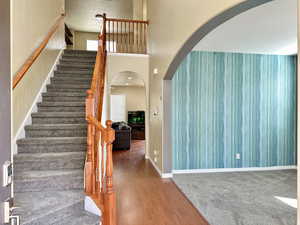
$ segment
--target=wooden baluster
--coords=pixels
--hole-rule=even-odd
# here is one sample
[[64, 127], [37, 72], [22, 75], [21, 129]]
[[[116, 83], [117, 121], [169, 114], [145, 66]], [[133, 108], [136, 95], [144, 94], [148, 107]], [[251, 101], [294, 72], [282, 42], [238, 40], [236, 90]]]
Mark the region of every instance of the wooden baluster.
[[113, 52], [115, 52], [115, 43], [114, 45], [115, 39], [115, 33], [114, 26], [115, 22], [113, 20], [112, 25], [112, 33], [113, 31], [112, 36], [112, 40], [113, 38], [112, 42], [113, 44], [112, 43]]
[[106, 168], [106, 188], [104, 196], [104, 224], [107, 225], [116, 225], [116, 203], [115, 194], [113, 186], [113, 170], [112, 149], [112, 144], [115, 138], [115, 132], [112, 128], [112, 121], [108, 120], [110, 121], [106, 121], [106, 124], [107, 128], [105, 129], [106, 135], [106, 149], [107, 153]]
[[107, 42], [106, 44], [107, 38], [106, 40], [107, 36], [107, 22], [106, 15], [104, 12], [103, 17], [103, 37], [102, 41], [103, 45], [103, 49], [101, 50], [106, 51], [107, 49]]
[[91, 89], [87, 91], [86, 106], [86, 118], [88, 122], [87, 135], [87, 153], [84, 174], [85, 172], [85, 192], [92, 195], [93, 191], [94, 182], [93, 161], [94, 139], [93, 135], [94, 131], [94, 125], [88, 120], [88, 116], [93, 116], [94, 114], [94, 97]]
[[105, 132], [101, 132], [101, 180], [100, 178], [101, 182], [101, 191], [100, 195], [102, 195], [99, 197], [103, 198], [104, 190], [105, 190], [104, 188], [105, 178], [104, 180], [105, 176], [105, 160], [104, 155], [105, 147], [104, 143], [105, 145]]
[[138, 44], [137, 42], [138, 50], [138, 54], [140, 51], [140, 27], [141, 23], [138, 23], [137, 34], [137, 38], [138, 42], [137, 40]]
[[119, 45], [119, 30], [118, 26], [119, 22], [118, 21], [116, 26], [117, 28], [116, 34], [117, 34], [116, 48], [116, 52], [119, 52], [118, 47], [119, 49], [118, 43]]
[[100, 149], [99, 147], [101, 146], [99, 142], [100, 142], [100, 136], [101, 134], [99, 130], [97, 128], [95, 138], [95, 180], [96, 178], [95, 187], [95, 194], [100, 193], [101, 181], [100, 170], [99, 166], [100, 162], [99, 158], [101, 154], [99, 153]]
[[147, 30], [148, 24], [146, 23], [144, 24], [145, 28], [145, 49], [144, 53], [147, 54], [147, 37], [148, 35]]

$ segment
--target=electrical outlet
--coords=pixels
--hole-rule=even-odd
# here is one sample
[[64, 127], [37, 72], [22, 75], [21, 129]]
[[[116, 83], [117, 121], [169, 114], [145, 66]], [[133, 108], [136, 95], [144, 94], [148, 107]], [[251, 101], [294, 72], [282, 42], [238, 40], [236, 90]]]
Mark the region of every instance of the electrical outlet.
[[240, 153], [236, 153], [236, 159], [238, 159], [238, 161], [241, 157]]

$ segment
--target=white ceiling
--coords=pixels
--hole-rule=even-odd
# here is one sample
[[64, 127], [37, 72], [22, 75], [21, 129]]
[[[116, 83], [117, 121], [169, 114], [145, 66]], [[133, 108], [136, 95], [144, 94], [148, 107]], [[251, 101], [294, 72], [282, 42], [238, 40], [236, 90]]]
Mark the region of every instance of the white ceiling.
[[117, 86], [129, 86], [144, 87], [144, 82], [137, 73], [135, 73], [131, 71], [125, 71], [123, 72], [122, 72], [117, 75], [112, 79], [111, 84], [112, 87]]
[[79, 31], [95, 32], [99, 32], [99, 22], [96, 21], [95, 16], [97, 14], [107, 13], [107, 17], [114, 18], [124, 18], [131, 19], [133, 14], [133, 4], [132, 0], [65, 0], [66, 18], [66, 24], [72, 29]]
[[194, 50], [225, 52], [255, 53], [260, 54], [276, 54], [291, 55], [297, 53], [297, 0], [274, 0], [274, 1], [247, 11], [242, 14], [237, 16], [216, 28], [195, 46]]

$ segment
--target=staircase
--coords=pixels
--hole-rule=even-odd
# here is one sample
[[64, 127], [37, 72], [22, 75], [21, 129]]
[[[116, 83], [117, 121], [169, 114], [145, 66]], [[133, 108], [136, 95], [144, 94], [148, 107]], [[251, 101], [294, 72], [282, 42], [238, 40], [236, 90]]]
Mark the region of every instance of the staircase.
[[18, 154], [14, 156], [14, 173], [15, 207], [21, 207], [15, 210], [15, 214], [21, 215], [21, 225], [94, 225], [99, 224], [99, 217], [84, 211], [84, 192], [83, 188], [84, 180], [84, 173], [83, 173], [87, 144], [87, 127], [85, 119], [85, 105], [86, 91], [90, 86], [96, 54], [95, 52], [72, 50], [65, 50], [53, 78], [51, 78], [51, 84], [47, 85], [47, 92], [42, 94], [42, 102], [37, 104], [38, 108], [38, 112], [32, 114], [32, 124], [25, 127], [26, 137], [17, 141], [18, 149]]

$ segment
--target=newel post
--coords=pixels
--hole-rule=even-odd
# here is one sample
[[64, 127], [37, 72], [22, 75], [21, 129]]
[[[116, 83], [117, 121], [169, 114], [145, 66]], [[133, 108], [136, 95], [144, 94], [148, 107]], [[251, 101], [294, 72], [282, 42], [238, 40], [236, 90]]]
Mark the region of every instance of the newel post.
[[88, 124], [87, 127], [87, 151], [84, 174], [85, 178], [85, 192], [89, 194], [93, 194], [94, 182], [94, 177], [95, 175], [93, 171], [94, 164], [93, 159], [94, 140], [94, 136], [95, 130], [94, 126], [89, 119], [89, 116], [93, 116], [94, 114], [94, 98], [93, 93], [91, 90], [87, 90], [86, 105], [86, 119]]
[[106, 170], [106, 188], [104, 196], [104, 224], [107, 225], [116, 225], [116, 202], [115, 193], [113, 185], [113, 167], [112, 148], [112, 144], [115, 138], [115, 132], [112, 128], [112, 122], [113, 121], [110, 120], [106, 121], [106, 130], [105, 128], [106, 136], [107, 153]]

